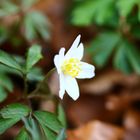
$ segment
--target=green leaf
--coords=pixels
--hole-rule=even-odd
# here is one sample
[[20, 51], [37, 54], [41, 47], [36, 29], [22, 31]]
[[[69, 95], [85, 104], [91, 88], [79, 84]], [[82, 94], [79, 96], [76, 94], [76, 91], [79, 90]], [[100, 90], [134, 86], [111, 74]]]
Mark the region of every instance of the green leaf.
[[45, 111], [37, 111], [33, 113], [35, 114], [34, 115], [39, 122], [39, 123], [44, 125], [50, 129], [57, 133], [62, 129], [62, 126], [57, 118], [57, 116], [56, 116], [52, 113]]
[[39, 0], [21, 0], [21, 4], [24, 9], [28, 9], [29, 8]]
[[22, 128], [18, 135], [16, 136], [15, 140], [31, 140], [26, 130], [24, 129], [26, 128]]
[[137, 51], [136, 47], [131, 44], [127, 44], [127, 51], [126, 49], [127, 53], [127, 56], [130, 63], [133, 68], [134, 72], [137, 72], [135, 73], [140, 74], [140, 54], [138, 50]]
[[1, 76], [0, 81], [0, 85], [4, 87], [4, 88], [10, 92], [14, 91], [13, 90], [13, 85], [11, 80], [6, 74], [0, 73], [0, 78]]
[[38, 45], [34, 45], [30, 47], [27, 54], [26, 66], [26, 70], [27, 72], [30, 71], [31, 68], [42, 58], [41, 51], [41, 47]]
[[81, 26], [86, 25], [86, 26], [92, 24], [94, 20], [97, 24], [99, 24], [100, 25], [104, 23], [109, 20], [111, 19], [109, 18], [113, 18], [114, 12], [115, 11], [114, 8], [114, 1], [112, 0], [104, 0], [106, 1], [100, 0], [85, 0], [87, 1], [80, 2], [73, 8], [75, 9], [72, 9], [71, 17], [71, 21], [73, 24]]
[[140, 29], [139, 25], [135, 25], [131, 27], [131, 32], [135, 39], [140, 39]]
[[27, 117], [23, 117], [22, 120], [24, 123], [26, 130], [28, 131], [30, 135], [32, 140], [38, 140], [43, 139], [41, 137], [39, 128], [37, 123], [30, 115], [27, 119]]
[[10, 1], [5, 0], [7, 1], [3, 0], [2, 0], [0, 4], [0, 17], [6, 16], [17, 13], [19, 11], [19, 7]]
[[120, 36], [118, 34], [111, 32], [107, 32], [99, 34], [91, 44], [91, 46], [92, 47], [88, 48], [88, 53], [89, 51], [92, 55], [93, 62], [99, 67], [101, 68], [101, 67], [105, 66], [114, 49], [117, 45], [120, 40]]
[[35, 31], [34, 23], [32, 19], [32, 17], [31, 19], [29, 14], [27, 14], [24, 18], [23, 25], [25, 29], [25, 36], [29, 41], [35, 39], [37, 36], [36, 29]]
[[132, 73], [133, 70], [131, 65], [130, 64], [129, 59], [128, 61], [127, 51], [126, 51], [128, 48], [127, 44], [124, 40], [123, 42], [121, 42], [120, 46], [117, 48], [113, 63], [114, 63], [114, 67], [119, 70], [123, 71], [124, 73], [128, 74]]
[[17, 118], [7, 119], [0, 118], [0, 134], [4, 133], [7, 129], [11, 127], [19, 121], [21, 119]]
[[59, 134], [56, 140], [65, 140], [66, 138], [66, 136], [65, 129], [62, 129]]
[[56, 134], [53, 132], [48, 128], [42, 124], [41, 123], [41, 127], [42, 127], [45, 134], [46, 139], [52, 140], [56, 140]]
[[0, 26], [0, 43], [1, 45], [4, 41], [5, 43], [5, 41], [8, 37], [8, 32], [6, 28], [2, 26]]
[[114, 66], [118, 69], [124, 72], [125, 73], [129, 73], [127, 74], [134, 72], [138, 74], [140, 74], [140, 54], [139, 52], [134, 45], [130, 44], [127, 40], [122, 40], [122, 43], [121, 41], [120, 45], [117, 50], [114, 58]]
[[2, 102], [7, 98], [7, 94], [3, 87], [1, 85], [0, 88], [0, 102]]
[[42, 70], [40, 69], [42, 68], [37, 67], [33, 67], [27, 75], [27, 79], [31, 81], [42, 81], [44, 77], [43, 74]]
[[33, 11], [28, 13], [27, 14], [24, 19], [23, 25], [25, 29], [25, 37], [30, 41], [37, 38], [39, 34], [44, 40], [47, 40], [49, 37], [49, 30], [48, 25], [49, 27], [49, 21], [47, 19], [47, 17], [46, 17], [41, 13], [37, 11]]
[[61, 104], [59, 104], [58, 107], [58, 112], [57, 110], [58, 114], [58, 119], [65, 128], [66, 126], [66, 119], [64, 110]]
[[21, 118], [28, 115], [31, 110], [26, 106], [18, 103], [14, 103], [10, 105], [9, 105], [1, 110], [0, 113], [3, 118], [18, 118], [16, 117]]
[[15, 69], [21, 72], [22, 72], [22, 68], [21, 67], [12, 56], [1, 50], [0, 51], [0, 63], [1, 63]]
[[135, 5], [135, 3], [136, 5], [138, 1], [136, 0], [118, 0], [117, 3], [118, 10], [120, 14], [120, 15], [125, 17], [129, 15], [127, 14], [131, 14], [130, 13]]

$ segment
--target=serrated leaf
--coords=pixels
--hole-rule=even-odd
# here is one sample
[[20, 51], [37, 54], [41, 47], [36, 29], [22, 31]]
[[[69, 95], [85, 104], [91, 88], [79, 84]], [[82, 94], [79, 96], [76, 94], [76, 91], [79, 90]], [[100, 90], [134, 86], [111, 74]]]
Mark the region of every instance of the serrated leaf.
[[1, 63], [15, 69], [21, 72], [22, 72], [22, 68], [21, 67], [12, 56], [1, 50], [0, 51], [0, 63]]
[[44, 125], [50, 129], [57, 133], [62, 129], [62, 126], [57, 118], [57, 116], [52, 113], [45, 111], [37, 111], [33, 113], [35, 114], [34, 115], [36, 119], [37, 119], [39, 123]]
[[4, 101], [7, 97], [7, 93], [6, 92], [2, 86], [0, 86], [0, 102]]
[[58, 112], [57, 110], [58, 114], [58, 118], [61, 123], [65, 128], [66, 126], [66, 118], [64, 110], [61, 104], [59, 104], [58, 107]]
[[120, 36], [118, 34], [111, 32], [104, 32], [106, 33], [102, 33], [97, 36], [91, 44], [91, 45], [88, 49], [88, 53], [89, 51], [92, 55], [92, 59], [95, 64], [99, 67], [101, 67], [105, 66], [110, 56], [114, 49], [117, 45], [120, 40]]
[[[74, 8], [73, 10], [72, 8], [71, 21], [73, 24], [81, 26], [82, 25], [89, 25], [93, 23], [93, 22], [97, 22], [96, 23], [101, 25], [102, 24], [109, 20], [109, 19], [113, 17], [115, 9], [114, 11], [114, 4], [113, 6], [114, 1], [112, 0], [105, 0], [107, 1], [99, 0], [85, 0], [87, 1], [79, 2]], [[101, 7], [103, 6], [104, 8]]]
[[27, 54], [26, 65], [26, 70], [27, 72], [31, 70], [30, 69], [42, 58], [41, 49], [42, 48], [38, 45], [34, 45], [30, 47]]
[[26, 106], [18, 103], [14, 103], [12, 104], [11, 104], [6, 107], [2, 109], [1, 109], [0, 113], [3, 118], [18, 118], [16, 117], [21, 118], [28, 115], [31, 110]]
[[130, 63], [127, 56], [127, 51], [126, 51], [128, 48], [126, 43], [125, 42], [121, 42], [120, 46], [117, 48], [113, 63], [115, 68], [122, 71], [127, 74], [132, 73], [133, 70], [131, 65], [130, 64]]
[[25, 128], [22, 128], [17, 136], [16, 136], [15, 140], [31, 140], [30, 137], [27, 132]]
[[0, 118], [0, 134], [4, 133], [7, 129], [11, 127], [15, 124], [20, 120], [19, 118], [15, 118], [9, 119]]
[[49, 37], [49, 30], [48, 25], [49, 27], [49, 22], [47, 18], [48, 17], [46, 17], [41, 13], [39, 11], [36, 11], [32, 12], [32, 19], [34, 23], [35, 30], [39, 33], [44, 40], [47, 40]]
[[25, 29], [25, 37], [30, 41], [36, 38], [37, 38], [38, 34], [39, 35], [45, 40], [49, 38], [49, 28], [48, 30], [49, 23], [47, 17], [46, 17], [41, 13], [37, 11], [33, 11], [28, 13], [27, 14], [24, 19], [23, 25]]
[[53, 132], [48, 128], [42, 124], [41, 125], [41, 126], [44, 132], [46, 139], [52, 140], [56, 140], [56, 133]]

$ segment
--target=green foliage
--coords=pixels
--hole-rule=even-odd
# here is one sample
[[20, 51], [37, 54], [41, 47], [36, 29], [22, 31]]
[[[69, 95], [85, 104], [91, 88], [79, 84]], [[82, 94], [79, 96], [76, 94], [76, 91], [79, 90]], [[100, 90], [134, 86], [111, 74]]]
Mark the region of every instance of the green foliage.
[[4, 43], [8, 36], [8, 32], [6, 28], [4, 26], [0, 26], [0, 44]]
[[[64, 140], [65, 134], [65, 132], [62, 126], [62, 125], [57, 118], [58, 117], [54, 114], [46, 111], [36, 111], [32, 113], [31, 109], [30, 109], [26, 106], [18, 103], [14, 103], [7, 106], [0, 110], [0, 134], [4, 133], [4, 132], [15, 124], [19, 121], [22, 120], [24, 124], [24, 127], [20, 130], [18, 135], [16, 136], [15, 140], [41, 140], [39, 139], [48, 140], [46, 139], [55, 140]], [[33, 118], [35, 117], [36, 119]]]
[[64, 110], [61, 104], [58, 105], [58, 111], [57, 109], [58, 115], [58, 119], [65, 128], [66, 126], [66, 118]]
[[19, 11], [19, 7], [15, 4], [8, 0], [1, 0], [0, 7], [0, 17], [7, 16], [10, 14], [14, 14], [18, 12]]
[[4, 73], [1, 71], [0, 72], [0, 78], [1, 76], [0, 83], [0, 102], [4, 101], [7, 97], [8, 93], [8, 92], [12, 92], [13, 90], [13, 84], [11, 80], [8, 76], [8, 75]]
[[43, 74], [40, 68], [34, 66], [42, 57], [41, 51], [41, 47], [38, 45], [34, 45], [30, 47], [27, 53], [27, 57], [26, 62], [23, 57], [18, 56], [14, 56], [7, 53], [1, 50], [0, 51], [0, 63], [3, 63], [1, 64], [0, 65], [0, 78], [1, 76], [0, 83], [0, 102], [4, 101], [6, 98], [8, 94], [8, 92], [12, 92], [13, 90], [13, 84], [8, 74], [12, 74], [17, 75], [23, 78], [25, 74], [27, 78], [27, 80], [32, 81], [41, 81], [43, 78]]
[[30, 81], [39, 81], [43, 80], [44, 76], [42, 71], [41, 68], [37, 67], [33, 67], [27, 75], [27, 79]]
[[1, 76], [0, 82], [0, 86], [4, 87], [7, 91], [12, 92], [13, 90], [13, 85], [11, 79], [8, 77], [9, 76], [3, 73], [0, 73], [0, 78]]
[[114, 54], [113, 59], [113, 64], [116, 69], [123, 71], [123, 72], [128, 74], [134, 72], [140, 74], [140, 57], [139, 52], [135, 47], [135, 46], [130, 43], [126, 40], [124, 39], [118, 34], [114, 32], [105, 32], [100, 34], [99, 34], [91, 44], [87, 51], [92, 54], [92, 59], [95, 64], [100, 68], [104, 67], [108, 61], [112, 54]]
[[0, 134], [4, 133], [4, 132], [15, 124], [19, 121], [20, 121], [21, 118], [28, 115], [30, 111], [30, 109], [26, 106], [21, 104], [15, 103], [10, 105], [9, 105], [6, 107], [0, 110]]
[[45, 40], [49, 38], [48, 27], [48, 22], [46, 17], [41, 14], [41, 13], [37, 11], [35, 11], [31, 12], [27, 13], [27, 14], [24, 19], [23, 24], [24, 29], [25, 27], [25, 36], [29, 41], [37, 38], [38, 36], [38, 34]]
[[22, 68], [21, 67], [18, 63], [12, 56], [1, 50], [0, 51], [0, 63], [1, 63], [7, 66], [15, 69], [21, 72], [22, 72]]
[[66, 138], [66, 136], [65, 129], [62, 129], [57, 137], [57, 139], [55, 140], [65, 140]]
[[94, 22], [95, 22], [100, 25], [101, 25], [107, 22], [113, 18], [114, 20], [114, 16], [116, 12], [112, 9], [114, 9], [114, 1], [112, 0], [85, 0], [87, 1], [80, 2], [79, 1], [77, 5], [72, 11], [71, 15], [72, 19], [71, 17], [71, 22], [76, 25], [82, 26], [86, 26], [92, 24]]
[[113, 32], [106, 32], [99, 34], [91, 44], [90, 48], [88, 48], [88, 51], [92, 53], [93, 57], [93, 59], [92, 57], [93, 61], [97, 66], [102, 67], [105, 65], [112, 53], [115, 48], [119, 42], [120, 41], [120, 37], [119, 34], [117, 34]]
[[[31, 42], [31, 41], [40, 39], [47, 40], [49, 39], [49, 27], [50, 27], [49, 23], [49, 19], [42, 13], [41, 12], [34, 9], [35, 10], [30, 10], [34, 4], [35, 4], [39, 1], [37, 0], [22, 0], [18, 1], [10, 0], [1, 0], [0, 5], [0, 17], [2, 21], [8, 18], [9, 16], [12, 20], [12, 16], [14, 17], [12, 21], [8, 27], [6, 26], [4, 22], [1, 22], [0, 27], [0, 33], [1, 37], [0, 39], [0, 43], [2, 43], [8, 39], [11, 40], [12, 45], [15, 46], [19, 46], [21, 45], [23, 41], [24, 41], [24, 43], [26, 38], [27, 42]], [[20, 35], [20, 39], [19, 37]], [[15, 18], [16, 17], [18, 18]], [[7, 29], [8, 28], [8, 31]]]
[[15, 140], [30, 140], [29, 136], [25, 128], [22, 128], [19, 133], [16, 137]]
[[34, 140], [38, 140], [42, 139], [41, 136], [42, 138], [41, 133], [39, 129], [39, 126], [38, 126], [36, 121], [30, 116], [31, 117], [25, 118], [22, 119], [24, 123], [26, 129], [30, 135], [30, 138]]
[[129, 59], [128, 61], [127, 50], [128, 48], [126, 43], [124, 42], [122, 42], [117, 49], [116, 52], [114, 59], [114, 66], [115, 68], [120, 70], [124, 72], [129, 74], [130, 73], [133, 71], [132, 68], [132, 66], [130, 64]]
[[56, 140], [56, 133], [55, 133], [45, 126], [46, 125], [41, 124], [43, 130], [46, 138], [50, 140]]
[[42, 58], [41, 51], [41, 47], [38, 45], [33, 45], [28, 51], [27, 55], [26, 64], [26, 70], [27, 72], [30, 71], [33, 66]]
[[4, 101], [7, 97], [7, 93], [3, 87], [1, 85], [0, 88], [0, 102]]
[[27, 116], [31, 110], [26, 106], [21, 104], [15, 103], [10, 105], [9, 105], [1, 110], [0, 113], [1, 116], [6, 119], [9, 118], [20, 118], [21, 119], [23, 117]]
[[61, 124], [57, 118], [54, 114], [46, 111], [37, 111], [33, 113], [35, 114], [34, 115], [37, 120], [38, 120], [40, 124], [42, 124], [47, 127], [53, 131], [57, 133], [63, 128]]
[[139, 4], [139, 0], [128, 0], [130, 1], [126, 0], [118, 0], [117, 3], [117, 7], [119, 12], [121, 16], [127, 17], [128, 15], [128, 13], [129, 15], [135, 5]]
[[21, 0], [21, 4], [24, 9], [28, 9], [29, 8], [39, 0]]
[[0, 134], [4, 133], [6, 130], [10, 128], [20, 120], [19, 118], [14, 118], [6, 119], [0, 118]]
[[140, 26], [139, 28], [140, 20], [140, 1], [138, 0], [116, 0], [118, 1], [112, 0], [88, 0], [84, 1], [82, 0], [80, 1], [74, 0], [72, 9], [70, 13], [70, 21], [73, 25], [80, 26], [89, 26], [93, 25], [93, 24], [97, 26], [97, 30], [98, 32], [98, 27], [100, 27], [99, 33], [97, 33], [97, 36], [91, 41], [90, 46], [87, 50], [91, 55], [93, 62], [97, 67], [101, 68], [105, 67], [109, 63], [111, 58], [113, 63], [114, 68], [118, 69], [125, 73], [134, 73], [140, 74], [140, 50], [136, 47], [138, 47], [136, 42], [140, 40]]

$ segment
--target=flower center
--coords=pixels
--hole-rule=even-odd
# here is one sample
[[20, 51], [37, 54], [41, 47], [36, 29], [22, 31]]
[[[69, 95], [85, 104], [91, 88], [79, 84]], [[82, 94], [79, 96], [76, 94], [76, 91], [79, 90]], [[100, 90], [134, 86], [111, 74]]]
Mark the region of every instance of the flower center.
[[71, 58], [69, 59], [64, 61], [61, 67], [62, 70], [64, 74], [67, 74], [73, 77], [76, 77], [79, 73], [81, 70], [81, 66], [80, 61], [76, 58]]

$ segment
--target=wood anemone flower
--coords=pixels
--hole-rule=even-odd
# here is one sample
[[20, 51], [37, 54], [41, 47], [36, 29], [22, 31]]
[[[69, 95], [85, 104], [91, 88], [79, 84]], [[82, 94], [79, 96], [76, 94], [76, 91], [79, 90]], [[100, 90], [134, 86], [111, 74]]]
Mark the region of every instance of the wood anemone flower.
[[95, 76], [95, 67], [92, 65], [85, 62], [82, 62], [81, 60], [83, 57], [84, 51], [84, 47], [82, 43], [79, 44], [81, 35], [78, 35], [78, 36], [73, 43], [71, 47], [67, 52], [65, 55], [65, 48], [61, 48], [59, 52], [59, 54], [55, 55], [54, 59], [54, 63], [56, 67], [57, 71], [59, 75], [60, 85], [59, 96], [62, 100], [66, 90], [70, 97], [74, 100], [77, 100], [79, 96], [79, 88], [78, 84], [76, 80], [76, 78], [79, 79], [91, 78]]

